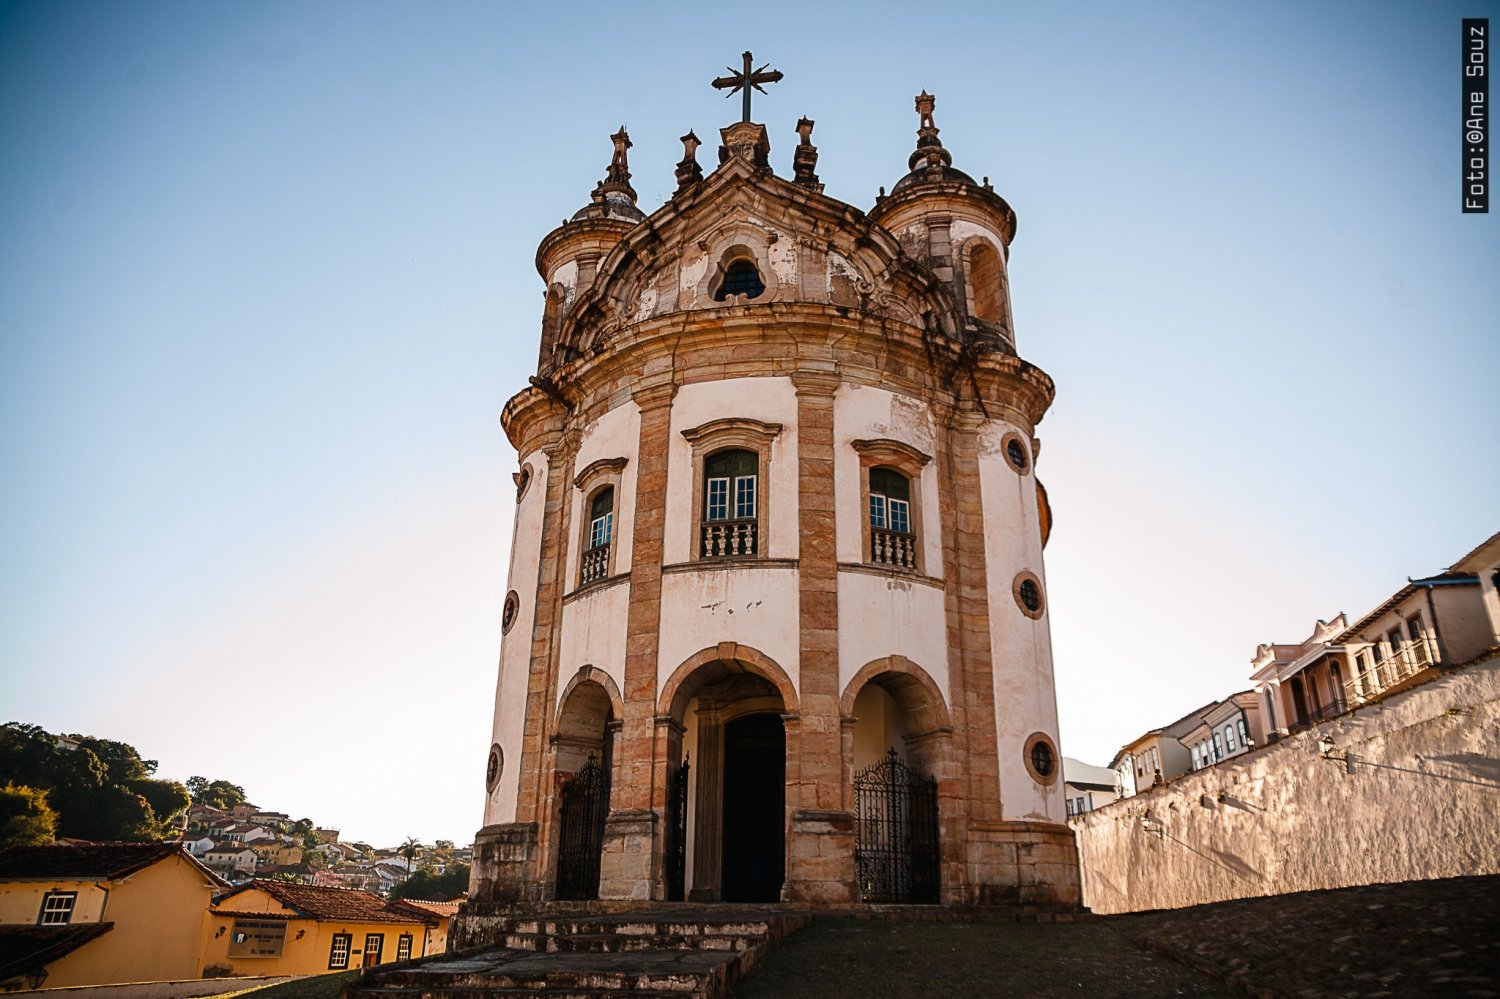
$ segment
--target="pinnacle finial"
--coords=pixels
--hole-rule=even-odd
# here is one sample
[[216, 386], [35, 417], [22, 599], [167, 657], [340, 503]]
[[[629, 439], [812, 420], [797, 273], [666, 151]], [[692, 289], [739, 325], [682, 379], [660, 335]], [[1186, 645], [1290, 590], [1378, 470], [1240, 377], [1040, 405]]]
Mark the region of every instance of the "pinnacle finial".
[[920, 117], [916, 149], [909, 159], [908, 170], [915, 170], [920, 162], [925, 161], [930, 169], [951, 166], [952, 160], [951, 154], [943, 147], [933, 116], [935, 97], [924, 90], [915, 99], [915, 108]]
[[625, 195], [633, 205], [637, 199], [637, 193], [629, 183], [631, 175], [628, 165], [627, 151], [633, 145], [623, 124], [618, 132], [611, 136], [614, 149], [605, 179], [595, 191], [601, 196], [610, 192], [618, 192]]
[[680, 139], [684, 146], [684, 157], [677, 165], [675, 174], [677, 182], [677, 188], [673, 195], [682, 193], [703, 179], [703, 169], [696, 159], [696, 153], [702, 141], [691, 130]]
[[817, 147], [811, 143], [811, 135], [815, 122], [803, 116], [797, 123], [796, 130], [800, 137], [800, 141], [794, 152], [794, 182], [821, 191], [823, 187], [815, 172], [818, 156]]

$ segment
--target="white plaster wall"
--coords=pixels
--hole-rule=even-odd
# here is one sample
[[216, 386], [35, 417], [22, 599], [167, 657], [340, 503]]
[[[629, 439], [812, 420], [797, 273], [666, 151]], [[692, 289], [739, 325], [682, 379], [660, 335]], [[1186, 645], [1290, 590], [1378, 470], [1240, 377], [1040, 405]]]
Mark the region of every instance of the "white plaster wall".
[[860, 457], [851, 442], [862, 439], [890, 439], [904, 443], [934, 458], [923, 468], [918, 485], [921, 509], [919, 529], [924, 573], [936, 577], [943, 576], [934, 422], [926, 402], [878, 388], [842, 383], [835, 397], [835, 494], [837, 509], [837, 557], [840, 562], [864, 563], [862, 523], [868, 514], [861, 501], [862, 491]]
[[558, 682], [553, 710], [555, 718], [564, 688], [581, 666], [591, 665], [606, 672], [615, 682], [617, 689], [624, 691], [623, 673], [628, 615], [629, 584], [619, 583], [595, 587], [565, 604], [562, 609], [558, 659]]
[[937, 586], [904, 578], [845, 570], [838, 574], [839, 636], [839, 674], [840, 694], [862, 667], [873, 660], [901, 654], [926, 670], [951, 706], [947, 638], [947, 621], [943, 590]]
[[[1500, 796], [1500, 658], [1493, 657], [1381, 701], [1380, 706], [1345, 714], [1290, 737], [1080, 817], [1073, 822], [1080, 850], [1085, 904], [1102, 913], [1181, 907], [1238, 898], [1381, 883], [1500, 873]], [[1317, 745], [1325, 734], [1333, 737], [1336, 760], [1323, 759]], [[1156, 835], [1140, 821], [1147, 811]], [[1352, 770], [1341, 759], [1345, 752], [1353, 756]]]
[[[629, 571], [633, 546], [633, 519], [640, 421], [639, 408], [631, 401], [606, 412], [584, 431], [573, 469], [575, 476], [595, 460], [624, 457], [629, 459], [621, 474], [617, 494], [612, 542], [614, 546], [612, 575]], [[567, 541], [568, 556], [564, 568], [565, 592], [572, 592], [578, 585], [580, 563], [587, 525], [585, 521], [584, 492], [568, 482], [568, 494], [571, 507], [569, 537]]]
[[[984, 517], [1001, 800], [1004, 819], [1063, 822], [1065, 810], [1060, 779], [1048, 788], [1032, 779], [1023, 759], [1024, 743], [1032, 733], [1040, 730], [1059, 742], [1049, 623], [1050, 598], [1046, 586], [1032, 462], [1026, 474], [1018, 474], [1005, 458], [1002, 437], [1013, 429], [1029, 440], [1027, 431], [999, 420], [989, 420], [979, 431], [980, 483]], [[1035, 621], [1022, 612], [1013, 596], [1013, 578], [1024, 569], [1035, 574], [1042, 583], [1044, 614]]]
[[762, 527], [767, 533], [766, 556], [774, 558], [797, 558], [798, 548], [796, 391], [789, 379], [781, 377], [748, 377], [690, 384], [679, 389], [673, 401], [670, 420], [667, 508], [663, 542], [664, 564], [692, 561], [699, 516], [693, 506], [694, 482], [692, 447], [681, 432], [717, 419], [736, 417], [783, 424], [771, 447], [770, 468], [764, 486], [769, 498], [769, 508], [762, 513]]
[[542, 526], [549, 469], [546, 455], [539, 451], [522, 457], [521, 467], [530, 466], [532, 474], [528, 488], [518, 504], [515, 514], [507, 589], [516, 591], [520, 601], [517, 616], [509, 632], [501, 638], [492, 741], [502, 747], [503, 772], [495, 790], [485, 796], [484, 826], [515, 821], [521, 759], [521, 748], [538, 577]]
[[796, 685], [798, 680], [799, 605], [797, 570], [792, 568], [706, 569], [663, 574], [657, 696], [676, 668], [694, 654], [725, 641], [748, 645], [777, 662]]

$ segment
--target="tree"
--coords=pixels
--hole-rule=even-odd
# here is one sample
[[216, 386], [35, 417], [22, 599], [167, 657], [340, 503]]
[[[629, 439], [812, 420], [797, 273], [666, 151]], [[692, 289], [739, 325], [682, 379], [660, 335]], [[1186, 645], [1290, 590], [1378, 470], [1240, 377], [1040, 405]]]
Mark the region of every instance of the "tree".
[[100, 840], [152, 840], [161, 836], [174, 816], [187, 807], [188, 793], [179, 783], [153, 778], [157, 761], [142, 759], [135, 748], [125, 743], [87, 736], [56, 737], [37, 726], [11, 723], [0, 729], [0, 770], [12, 783], [46, 792], [46, 803], [55, 814], [55, 833], [60, 836]]
[[430, 870], [420, 870], [392, 889], [391, 898], [421, 899], [436, 901], [446, 901], [457, 897], [468, 890], [470, 869], [465, 863], [452, 864], [443, 874], [437, 874]]
[[22, 785], [6, 784], [0, 791], [0, 849], [50, 844], [55, 840], [56, 814], [47, 803], [47, 792]]
[[408, 836], [398, 851], [407, 861], [406, 867], [407, 875], [405, 880], [409, 880], [413, 871], [415, 858], [417, 854], [422, 848], [418, 840], [413, 837]]
[[201, 804], [220, 809], [227, 809], [246, 800], [246, 794], [243, 787], [224, 780], [209, 781], [205, 777], [194, 775], [185, 783], [193, 804]]

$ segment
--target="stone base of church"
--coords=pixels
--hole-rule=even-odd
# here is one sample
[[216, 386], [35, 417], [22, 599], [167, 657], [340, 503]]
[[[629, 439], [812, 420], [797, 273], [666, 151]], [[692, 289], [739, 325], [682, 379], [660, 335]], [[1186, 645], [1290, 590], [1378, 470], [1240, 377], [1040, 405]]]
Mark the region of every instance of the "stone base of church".
[[659, 878], [653, 870], [654, 843], [657, 821], [657, 814], [651, 809], [617, 810], [610, 811], [605, 824], [600, 866], [599, 899], [648, 900], [660, 897]]
[[[654, 843], [660, 820], [652, 810], [616, 810], [607, 819], [601, 861], [598, 901], [566, 903], [553, 901], [552, 884], [538, 872], [538, 833], [536, 824], [516, 823], [484, 827], [476, 836], [470, 898], [453, 922], [453, 947], [490, 944], [496, 922], [522, 912], [625, 911], [640, 907], [721, 908], [717, 900], [694, 894], [687, 903], [664, 903], [662, 874], [654, 867]], [[914, 907], [980, 914], [986, 909], [1063, 914], [1083, 911], [1078, 852], [1072, 828], [1055, 822], [971, 822], [962, 843], [962, 874], [950, 882], [952, 867], [945, 864], [941, 906]], [[896, 912], [906, 906], [866, 904], [858, 898], [855, 873], [855, 821], [848, 811], [802, 809], [794, 813], [789, 834], [787, 871], [780, 902], [801, 909]]]
[[789, 866], [782, 893], [783, 902], [814, 906], [840, 906], [855, 903], [855, 816], [848, 811], [799, 809], [793, 815], [789, 847]]
[[535, 862], [537, 850], [538, 830], [536, 823], [510, 823], [487, 826], [480, 830], [475, 837], [470, 887], [471, 896], [488, 902], [511, 903], [534, 901], [541, 897]]
[[1066, 825], [1040, 822], [975, 822], [970, 825], [967, 843], [968, 882], [960, 904], [971, 906], [1019, 906], [1082, 907], [1082, 898], [1078, 851], [1073, 830]]

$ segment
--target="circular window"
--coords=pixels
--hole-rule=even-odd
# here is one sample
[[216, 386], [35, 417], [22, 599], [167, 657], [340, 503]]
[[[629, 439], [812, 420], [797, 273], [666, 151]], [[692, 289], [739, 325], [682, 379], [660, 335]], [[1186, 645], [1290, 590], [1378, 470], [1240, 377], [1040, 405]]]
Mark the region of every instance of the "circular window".
[[1020, 434], [1015, 432], [1009, 432], [1003, 439], [1003, 447], [1007, 461], [1016, 472], [1024, 474], [1028, 471], [1030, 463], [1030, 456], [1026, 442]]
[[1028, 738], [1023, 751], [1023, 757], [1028, 771], [1034, 780], [1041, 784], [1050, 786], [1056, 782], [1059, 770], [1057, 750], [1052, 740], [1045, 733], [1037, 732]]
[[517, 592], [513, 590], [506, 595], [502, 612], [502, 634], [508, 634], [515, 621], [519, 608], [519, 598]]
[[1015, 579], [1013, 586], [1013, 595], [1022, 612], [1031, 618], [1038, 619], [1043, 615], [1045, 605], [1040, 581], [1033, 573], [1022, 571]]
[[493, 744], [489, 753], [486, 770], [486, 783], [487, 793], [493, 793], [498, 784], [503, 768], [503, 753], [499, 744]]

